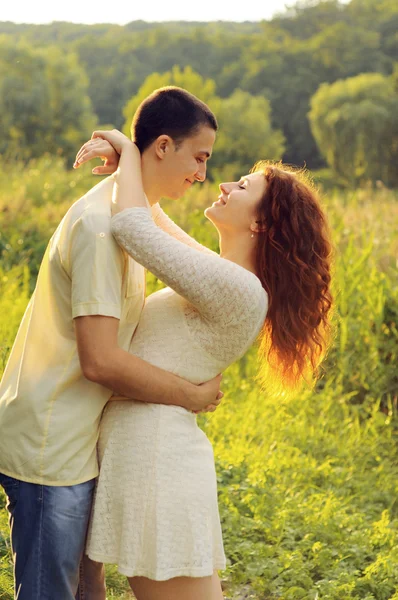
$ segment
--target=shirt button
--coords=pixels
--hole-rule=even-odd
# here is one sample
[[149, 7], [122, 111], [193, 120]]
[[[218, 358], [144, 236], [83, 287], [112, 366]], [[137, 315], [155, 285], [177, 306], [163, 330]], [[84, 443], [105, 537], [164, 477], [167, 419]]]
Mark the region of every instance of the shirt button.
[[105, 233], [103, 232], [101, 232], [100, 235], [100, 237], [105, 237]]

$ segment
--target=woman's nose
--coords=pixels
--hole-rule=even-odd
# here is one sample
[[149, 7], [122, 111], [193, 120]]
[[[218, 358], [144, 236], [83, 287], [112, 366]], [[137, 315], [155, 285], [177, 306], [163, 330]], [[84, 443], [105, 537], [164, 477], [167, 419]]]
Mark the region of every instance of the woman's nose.
[[221, 183], [219, 186], [220, 191], [225, 194], [228, 194], [229, 192], [228, 184], [226, 183]]

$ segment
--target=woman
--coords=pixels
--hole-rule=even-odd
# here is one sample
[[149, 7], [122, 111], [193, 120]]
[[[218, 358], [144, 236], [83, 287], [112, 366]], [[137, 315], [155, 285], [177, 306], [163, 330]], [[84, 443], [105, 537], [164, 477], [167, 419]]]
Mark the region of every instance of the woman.
[[[81, 164], [94, 156], [101, 156], [111, 163], [112, 152], [121, 155], [116, 179], [112, 231], [118, 242], [134, 259], [152, 272], [168, 286], [148, 297], [130, 347], [131, 352], [196, 384], [209, 379], [240, 358], [259, 336], [263, 369], [259, 377], [264, 383], [273, 378], [284, 389], [297, 389], [303, 380], [312, 381], [326, 349], [329, 311], [331, 307], [330, 282], [330, 246], [325, 220], [314, 191], [300, 176], [284, 167], [261, 163], [248, 175], [237, 182], [220, 184], [220, 198], [205, 210], [205, 215], [217, 228], [220, 239], [220, 256], [201, 245], [176, 226], [157, 205], [150, 207], [142, 185], [140, 152], [131, 140], [117, 130], [94, 132], [95, 141], [82, 148], [77, 157]], [[218, 509], [216, 480], [212, 447], [197, 423], [195, 414], [179, 407], [116, 400], [107, 405], [103, 415], [98, 447], [100, 470], [87, 541], [86, 553], [94, 561], [117, 563], [120, 572], [126, 575], [137, 600], [219, 600], [223, 597], [217, 571], [226, 567]]]

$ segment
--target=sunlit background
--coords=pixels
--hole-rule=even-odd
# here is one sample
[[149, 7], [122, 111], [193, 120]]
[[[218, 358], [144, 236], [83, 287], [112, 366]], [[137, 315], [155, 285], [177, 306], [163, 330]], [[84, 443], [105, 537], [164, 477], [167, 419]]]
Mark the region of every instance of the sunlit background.
[[[213, 445], [217, 468], [220, 508], [228, 567], [221, 575], [226, 599], [243, 600], [398, 600], [398, 374], [398, 4], [396, 0], [307, 1], [285, 5], [283, 1], [184, 2], [20, 2], [11, 0], [0, 4], [0, 373], [4, 368], [22, 316], [34, 289], [45, 247], [68, 208], [98, 181], [90, 172], [95, 163], [72, 170], [75, 152], [97, 127], [117, 127], [129, 135], [131, 120], [141, 101], [156, 88], [170, 84], [184, 87], [204, 100], [217, 115], [219, 131], [205, 184], [196, 184], [182, 200], [161, 202], [167, 213], [190, 234], [217, 252], [219, 239], [202, 212], [218, 197], [217, 183], [245, 174], [257, 159], [268, 159], [306, 167], [315, 184], [332, 231], [335, 254], [333, 289], [335, 300], [333, 343], [315, 389], [280, 399], [260, 390], [255, 380], [257, 365], [255, 346], [223, 375], [223, 408], [198, 420]], [[0, 600], [12, 600], [12, 563], [4, 496], [0, 489]], [[107, 569], [108, 599], [131, 599], [125, 581], [111, 565]], [[148, 274], [148, 294], [164, 285]]]

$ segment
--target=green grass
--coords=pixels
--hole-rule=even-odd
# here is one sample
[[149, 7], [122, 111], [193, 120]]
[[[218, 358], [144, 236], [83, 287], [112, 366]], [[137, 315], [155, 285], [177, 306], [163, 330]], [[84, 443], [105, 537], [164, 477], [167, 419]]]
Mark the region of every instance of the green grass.
[[[256, 348], [226, 371], [222, 382], [225, 396], [221, 409], [212, 414], [200, 416], [200, 424], [212, 441], [217, 465], [220, 508], [228, 566], [222, 576], [226, 597], [262, 600], [398, 600], [398, 424], [397, 413], [398, 289], [397, 262], [398, 248], [398, 194], [385, 189], [350, 192], [330, 190], [324, 200], [336, 248], [334, 291], [336, 299], [334, 344], [326, 360], [324, 373], [313, 393], [305, 391], [290, 399], [276, 400], [259, 391], [254, 382], [256, 370]], [[10, 165], [8, 178], [0, 183], [0, 336], [3, 367], [31, 291], [46, 242], [68, 206], [93, 183], [89, 168], [67, 173], [60, 162], [45, 159], [23, 171], [19, 165]], [[203, 210], [217, 195], [216, 187], [204, 186], [192, 189], [184, 201], [164, 203], [165, 210], [197, 238], [216, 250], [218, 241], [212, 226], [203, 218]], [[0, 495], [0, 600], [12, 599], [12, 572], [4, 498]], [[131, 598], [124, 580], [111, 565], [107, 569], [109, 599]], [[151, 276], [148, 290], [154, 290], [161, 285]]]

